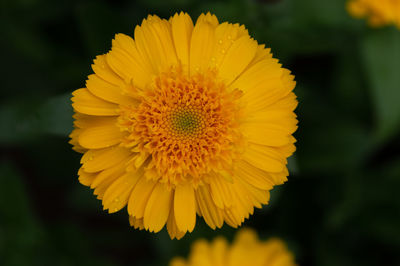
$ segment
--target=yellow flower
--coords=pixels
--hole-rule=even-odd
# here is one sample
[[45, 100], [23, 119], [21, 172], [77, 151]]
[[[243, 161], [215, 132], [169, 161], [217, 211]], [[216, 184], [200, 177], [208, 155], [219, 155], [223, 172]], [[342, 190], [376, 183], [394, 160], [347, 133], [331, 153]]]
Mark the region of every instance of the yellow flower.
[[279, 239], [275, 238], [264, 241], [260, 241], [254, 231], [249, 229], [240, 230], [231, 246], [229, 246], [226, 240], [221, 237], [215, 238], [211, 244], [204, 240], [198, 240], [193, 244], [188, 260], [178, 257], [171, 260], [170, 266], [211, 266], [215, 265], [222, 266], [295, 266], [294, 257], [287, 249], [285, 244]]
[[252, 214], [254, 207], [260, 208], [269, 201], [269, 189], [288, 180], [287, 159], [295, 150], [293, 134], [297, 127], [296, 116], [293, 111], [298, 103], [292, 91], [295, 86], [294, 77], [273, 58], [270, 52], [250, 37], [245, 27], [237, 24], [219, 23], [214, 15], [202, 13], [194, 26], [189, 15], [180, 12], [167, 20], [151, 15], [135, 28], [135, 39], [123, 34], [117, 34], [108, 53], [97, 57], [92, 66], [94, 73], [87, 78], [86, 87], [73, 92], [74, 122], [75, 129], [71, 134], [71, 143], [76, 151], [83, 153], [78, 177], [81, 183], [92, 188], [106, 209], [111, 213], [118, 211], [126, 206], [132, 227], [159, 232], [166, 225], [171, 238], [180, 238], [195, 228], [196, 212], [213, 229], [222, 227], [224, 221], [231, 226], [236, 227]]
[[400, 30], [400, 0], [349, 0], [347, 4], [347, 8], [349, 13], [353, 16], [357, 18], [362, 18], [367, 17], [369, 24], [373, 27], [378, 27], [391, 24], [396, 25]]

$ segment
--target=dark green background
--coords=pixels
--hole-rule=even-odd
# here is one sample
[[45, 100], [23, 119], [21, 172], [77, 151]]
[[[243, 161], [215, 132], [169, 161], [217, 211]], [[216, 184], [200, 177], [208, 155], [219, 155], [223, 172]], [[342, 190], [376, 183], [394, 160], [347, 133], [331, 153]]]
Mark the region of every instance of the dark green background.
[[200, 237], [212, 238], [222, 234], [231, 239], [236, 231], [226, 226], [213, 232], [199, 218], [195, 231], [179, 241], [171, 241], [164, 229], [159, 235], [130, 229], [125, 211], [111, 215], [106, 214], [88, 188], [79, 184], [77, 178], [80, 155], [72, 151], [67, 138], [72, 126], [70, 92], [85, 85], [86, 76], [91, 73], [90, 65], [95, 56], [109, 50], [114, 33], [133, 34], [134, 28], [149, 12], [166, 18], [183, 9], [195, 18], [202, 12], [211, 11], [222, 21], [238, 22], [247, 26], [252, 36], [272, 49], [275, 56], [296, 75], [297, 84], [299, 129], [296, 133], [298, 151], [291, 160], [289, 182], [273, 190], [270, 204], [255, 213], [244, 225], [256, 228], [262, 238], [278, 236], [284, 239], [295, 254], [299, 265], [345, 266], [400, 265], [400, 137], [400, 31], [392, 27], [369, 29], [363, 20], [354, 20], [345, 12], [345, 0], [206, 1], [184, 0], [97, 1], [3, 0], [0, 4], [1, 97], [0, 102], [0, 265], [111, 265], [165, 265], [173, 255], [188, 255], [189, 244]]

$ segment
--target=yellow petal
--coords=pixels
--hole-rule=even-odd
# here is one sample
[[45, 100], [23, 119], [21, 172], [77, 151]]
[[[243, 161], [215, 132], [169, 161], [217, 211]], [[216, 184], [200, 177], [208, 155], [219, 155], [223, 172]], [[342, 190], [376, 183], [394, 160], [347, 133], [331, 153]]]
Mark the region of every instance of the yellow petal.
[[243, 160], [241, 160], [236, 163], [235, 174], [237, 177], [250, 184], [254, 186], [261, 189], [268, 190], [272, 189], [274, 184], [275, 184], [268, 173], [250, 164]]
[[112, 42], [112, 46], [123, 50], [136, 62], [140, 64], [143, 69], [146, 73], [151, 74], [152, 70], [150, 62], [148, 62], [142, 57], [141, 56], [137, 48], [137, 45], [134, 39], [127, 35], [120, 33], [115, 35], [115, 37]]
[[296, 150], [296, 148], [294, 144], [296, 141], [296, 139], [292, 136], [290, 136], [290, 143], [284, 146], [276, 147], [272, 147], [273, 149], [277, 151], [285, 157], [287, 158], [288, 157], [292, 155]]
[[282, 162], [282, 158], [266, 146], [261, 146], [254, 144], [249, 144], [247, 148], [242, 157], [245, 161], [251, 164], [256, 167], [268, 172], [281, 172], [285, 166], [285, 162]]
[[94, 180], [90, 186], [92, 188], [96, 188], [106, 180], [111, 179], [115, 180], [116, 178], [121, 176], [127, 172], [126, 169], [126, 165], [128, 161], [128, 159], [126, 159], [122, 161], [111, 167], [100, 172]]
[[112, 146], [121, 142], [121, 138], [125, 135], [115, 126], [105, 126], [99, 127], [88, 128], [83, 131], [79, 137], [79, 144], [84, 147], [90, 149], [98, 149]]
[[79, 128], [75, 128], [71, 133], [69, 136], [70, 138], [69, 144], [73, 145], [73, 150], [74, 150], [80, 153], [83, 153], [87, 151], [88, 150], [84, 148], [80, 145], [79, 144], [79, 136], [83, 130]]
[[195, 192], [197, 204], [201, 215], [204, 219], [207, 224], [213, 229], [222, 227], [223, 222], [223, 218], [221, 210], [217, 207], [212, 199], [211, 194], [210, 196], [209, 188], [206, 187], [206, 185], [202, 185], [204, 186], [199, 186]]
[[254, 65], [262, 60], [267, 59], [271, 59], [272, 57], [271, 49], [269, 48], [265, 48], [265, 45], [263, 44], [259, 45], [258, 44], [257, 50], [255, 56], [251, 62], [248, 67], [250, 67]]
[[187, 231], [192, 232], [195, 226], [196, 220], [196, 210], [194, 190], [192, 184], [186, 183], [187, 184], [178, 185], [175, 190], [174, 201], [174, 207], [176, 223], [179, 230], [185, 232]]
[[126, 51], [118, 47], [113, 47], [111, 51], [106, 55], [106, 59], [108, 64], [112, 70], [116, 73], [127, 83], [132, 81], [134, 85], [138, 86], [140, 88], [144, 88], [148, 81], [150, 80], [151, 76], [150, 74], [144, 71], [139, 62], [135, 61]]
[[113, 103], [127, 105], [135, 103], [135, 100], [127, 95], [122, 95], [122, 90], [120, 87], [110, 83], [109, 83], [98, 76], [93, 74], [89, 76], [86, 82], [86, 86], [89, 91], [94, 95], [100, 98]]
[[131, 37], [124, 34], [116, 34], [115, 38], [112, 43], [113, 47], [121, 49], [125, 53], [129, 55], [129, 60], [133, 61], [132, 67], [133, 67], [135, 72], [132, 73], [133, 79], [133, 83], [140, 88], [144, 88], [145, 86], [151, 79], [154, 74], [154, 72], [151, 66], [150, 62], [146, 61], [140, 54], [137, 48], [137, 44]]
[[91, 173], [85, 172], [81, 167], [78, 172], [79, 177], [78, 179], [80, 183], [86, 186], [90, 186], [93, 181], [96, 177], [98, 173]]
[[[168, 234], [169, 234], [171, 239], [173, 239], [175, 238], [179, 240], [180, 239], [187, 233], [179, 230], [176, 224], [175, 214], [174, 209], [174, 207], [171, 207], [170, 209], [170, 213], [167, 222], [167, 228]], [[174, 206], [174, 200], [173, 198], [172, 201], [171, 206]]]
[[196, 23], [195, 27], [194, 27], [190, 44], [190, 75], [193, 75], [198, 72], [205, 71], [209, 63], [214, 49], [215, 43], [214, 27], [210, 23], [206, 22], [199, 22], [201, 23]]
[[131, 216], [135, 216], [137, 218], [143, 218], [144, 216], [145, 209], [149, 198], [153, 190], [156, 183], [156, 182], [152, 180], [148, 180], [145, 178], [141, 178], [136, 185], [130, 196], [128, 204], [128, 212]]
[[234, 42], [228, 51], [224, 59], [219, 68], [219, 74], [224, 81], [228, 85], [238, 77], [249, 64], [254, 57], [257, 50], [257, 42], [249, 38], [249, 36], [243, 36]]
[[269, 109], [249, 114], [244, 120], [243, 123], [244, 127], [248, 122], [254, 126], [256, 124], [261, 125], [265, 128], [268, 129], [268, 128], [282, 131], [290, 134], [294, 132], [297, 128], [297, 122], [296, 116], [293, 112], [286, 110], [277, 110]]
[[[212, 68], [218, 68], [221, 64], [227, 55], [227, 51], [231, 48], [233, 43], [239, 38], [243, 36], [247, 36], [250, 38], [247, 31], [243, 25], [236, 24], [232, 24], [225, 22], [218, 25], [215, 29], [215, 42], [216, 40], [215, 48], [213, 52], [209, 66]], [[237, 55], [240, 56], [242, 55]]]
[[174, 192], [165, 185], [167, 184], [157, 183], [147, 203], [144, 214], [144, 227], [151, 232], [159, 232], [163, 227], [167, 221], [170, 210], [172, 203], [172, 194]]
[[172, 39], [171, 24], [167, 21], [154, 16], [149, 16], [148, 19], [143, 20], [142, 25], [135, 28], [135, 39], [138, 51], [144, 59], [150, 62], [155, 73], [157, 74], [164, 71], [177, 63], [177, 59], [174, 45]]
[[210, 13], [210, 12], [205, 13], [207, 14], [201, 13], [196, 22], [196, 25], [201, 23], [206, 22], [210, 24], [214, 27], [216, 27], [219, 23], [218, 19], [215, 15]]
[[86, 89], [79, 89], [72, 92], [73, 97], [71, 99], [73, 103], [72, 105], [75, 110], [81, 113], [98, 116], [114, 116], [118, 115], [117, 109], [118, 107], [117, 105], [103, 100], [95, 96]]
[[286, 111], [291, 112], [297, 107], [298, 103], [296, 99], [297, 98], [295, 94], [292, 92], [290, 93], [284, 97], [274, 102], [270, 105], [268, 106], [268, 110], [282, 111]]
[[232, 212], [233, 209], [234, 211], [234, 208], [229, 208], [231, 209], [225, 209], [223, 213], [223, 217], [225, 222], [230, 226], [234, 228], [237, 228], [241, 223]]
[[91, 160], [84, 163], [82, 167], [87, 172], [97, 172], [111, 167], [119, 163], [130, 155], [132, 154], [127, 148], [123, 147], [110, 147], [112, 148], [107, 148], [99, 150], [90, 150], [86, 153], [90, 153]]
[[102, 203], [103, 203], [104, 209], [108, 209], [110, 214], [118, 211], [124, 207], [127, 203], [132, 190], [135, 185], [139, 179], [143, 175], [143, 171], [138, 171], [140, 172], [134, 173], [130, 172], [125, 174], [113, 182], [109, 188], [105, 192]]
[[261, 189], [258, 188], [248, 183], [243, 181], [242, 179], [238, 179], [238, 181], [243, 188], [245, 188], [247, 192], [250, 196], [251, 202], [252, 200], [252, 205], [258, 208], [262, 208], [262, 204], [268, 204], [270, 198], [270, 194], [269, 191]]
[[231, 183], [227, 182], [224, 178], [219, 175], [216, 174], [212, 176], [211, 175], [210, 182], [211, 195], [214, 202], [219, 208], [223, 209], [226, 207], [230, 207], [232, 203], [231, 187]]
[[269, 173], [270, 179], [271, 180], [277, 185], [283, 184], [283, 183], [287, 181], [287, 177], [289, 174], [287, 168], [285, 168], [284, 171], [283, 171], [279, 173]]
[[83, 114], [77, 112], [72, 116], [75, 120], [74, 122], [74, 126], [77, 127], [84, 129], [84, 128], [101, 126], [105, 124], [109, 124], [114, 123], [116, 122], [116, 118], [112, 116], [95, 116]]
[[245, 187], [238, 181], [240, 180], [236, 180], [232, 185], [232, 191], [233, 199], [231, 208], [226, 210], [225, 216], [229, 216], [233, 221], [235, 225], [241, 225], [244, 221], [244, 220], [248, 218], [250, 214], [253, 214], [254, 206], [249, 194]]
[[111, 167], [100, 172], [97, 176], [93, 181], [91, 185], [91, 188], [96, 188], [106, 180], [111, 179], [115, 180], [117, 176], [118, 177], [122, 176], [123, 174], [127, 172], [126, 169], [127, 163], [129, 158], [126, 159], [121, 161], [115, 165]]
[[193, 29], [193, 24], [192, 20], [188, 14], [181, 12], [179, 15], [175, 14], [171, 20], [172, 30], [172, 34], [177, 55], [177, 56], [181, 63], [183, 69], [185, 73], [189, 73], [189, 50], [191, 37]]
[[159, 53], [163, 56], [166, 63], [163, 68], [169, 68], [169, 67], [177, 64], [178, 60], [172, 34], [172, 28], [171, 23], [164, 19], [161, 20], [153, 21], [153, 23], [149, 23], [152, 32], [154, 37], [154, 41], [157, 42], [158, 40], [158, 45]]
[[290, 132], [286, 132], [289, 130], [284, 130], [270, 126], [266, 124], [244, 123], [242, 126], [242, 130], [243, 134], [248, 142], [270, 146], [282, 146], [288, 144], [290, 141]]
[[277, 59], [266, 59], [259, 62], [253, 65], [248, 67], [230, 86], [232, 89], [237, 88], [244, 91], [245, 94], [250, 90], [254, 88], [262, 87], [262, 85], [268, 82], [271, 82], [272, 78], [279, 81], [283, 74], [283, 71], [280, 64], [279, 64]]
[[122, 86], [124, 83], [122, 79], [111, 69], [106, 60], [106, 55], [101, 55], [97, 56], [92, 65], [92, 68], [95, 73], [102, 79], [114, 85], [118, 86]]
[[245, 92], [242, 99], [246, 102], [249, 112], [254, 112], [267, 109], [276, 108], [284, 109], [288, 111], [293, 111], [297, 105], [296, 97], [291, 91], [295, 88], [296, 83], [293, 79], [294, 77], [288, 73], [291, 73], [285, 69], [283, 69], [282, 76], [270, 79], [259, 78], [260, 82], [256, 86], [252, 87], [248, 87]]
[[105, 192], [115, 180], [121, 177], [124, 173], [123, 173], [119, 175], [112, 175], [105, 179], [98, 185], [96, 187], [94, 190], [93, 194], [96, 195], [97, 195], [97, 199], [102, 200]]
[[143, 222], [143, 218], [137, 219], [136, 217], [130, 216], [129, 217], [129, 221], [130, 225], [136, 229], [143, 230], [144, 228]]

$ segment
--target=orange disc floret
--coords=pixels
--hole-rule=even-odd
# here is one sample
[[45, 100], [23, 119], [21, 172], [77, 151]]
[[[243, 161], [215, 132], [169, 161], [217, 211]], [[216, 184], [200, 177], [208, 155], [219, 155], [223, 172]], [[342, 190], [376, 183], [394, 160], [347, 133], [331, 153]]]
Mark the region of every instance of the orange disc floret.
[[217, 78], [214, 72], [210, 71], [205, 74], [198, 73], [189, 78], [179, 69], [163, 73], [155, 79], [151, 90], [143, 92], [140, 97], [141, 103], [137, 108], [122, 108], [119, 123], [122, 130], [128, 133], [124, 142], [128, 148], [138, 143], [137, 148], [139, 152], [152, 158], [147, 167], [147, 171], [154, 173], [161, 182], [175, 186], [182, 182], [191, 181], [196, 187], [210, 172], [230, 171], [232, 162], [238, 155], [242, 137], [239, 129], [240, 109], [237, 103], [241, 95], [239, 90], [228, 91], [223, 83], [217, 83]]

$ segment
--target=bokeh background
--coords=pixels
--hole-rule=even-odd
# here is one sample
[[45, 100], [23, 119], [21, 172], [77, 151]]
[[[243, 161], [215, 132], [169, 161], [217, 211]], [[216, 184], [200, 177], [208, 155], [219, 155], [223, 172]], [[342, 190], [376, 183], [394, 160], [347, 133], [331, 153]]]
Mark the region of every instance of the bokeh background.
[[212, 11], [220, 20], [245, 24], [252, 36], [272, 49], [275, 57], [296, 76], [297, 84], [299, 128], [295, 135], [298, 140], [296, 152], [289, 165], [291, 174], [287, 183], [273, 190], [270, 204], [254, 214], [244, 225], [255, 228], [262, 238], [277, 236], [283, 238], [294, 253], [299, 265], [345, 266], [400, 265], [400, 31], [392, 26], [379, 29], [370, 29], [364, 21], [351, 18], [345, 10], [345, 0], [251, 0], [241, 1], [149, 0], [127, 1], [27, 0], [1, 0], [0, 5], [0, 55], [1, 60], [0, 137], [0, 265], [92, 265], [101, 266], [124, 265], [166, 265], [174, 255], [188, 255], [190, 243], [201, 237], [209, 239], [221, 234], [231, 239], [236, 231], [226, 226], [215, 232], [198, 219], [195, 231], [179, 241], [171, 241], [165, 230], [158, 234], [133, 230], [129, 225], [125, 211], [111, 215], [102, 210], [100, 203], [88, 188], [79, 184], [77, 178], [80, 155], [72, 151], [67, 139], [72, 127], [70, 92], [84, 86], [93, 59], [110, 48], [114, 34], [121, 32], [132, 36], [135, 25], [150, 13], [166, 18], [181, 10], [187, 11], [195, 19], [201, 12]]

